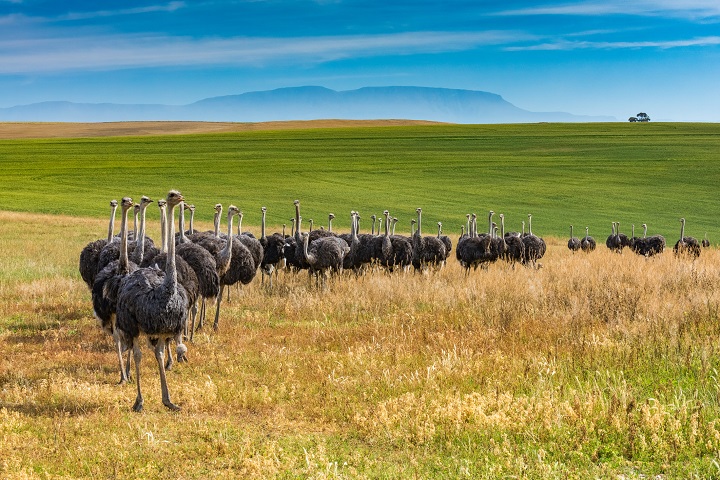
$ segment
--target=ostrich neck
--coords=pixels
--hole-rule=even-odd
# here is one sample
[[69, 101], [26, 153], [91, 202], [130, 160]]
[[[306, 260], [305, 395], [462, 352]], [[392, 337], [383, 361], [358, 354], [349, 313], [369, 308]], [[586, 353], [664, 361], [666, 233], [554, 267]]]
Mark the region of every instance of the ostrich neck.
[[129, 261], [128, 256], [127, 230], [128, 216], [128, 210], [123, 208], [122, 214], [121, 227], [120, 236], [121, 234], [120, 254], [118, 268], [118, 272], [126, 272], [128, 269], [128, 265]]
[[529, 235], [533, 235], [532, 230], [531, 217], [528, 217], [528, 231]]
[[135, 210], [134, 213], [134, 236], [135, 240], [137, 240], [138, 232], [138, 218], [139, 210]]
[[647, 234], [647, 227], [646, 225], [642, 228], [644, 228], [643, 238], [646, 238]]
[[232, 247], [233, 237], [232, 233], [233, 223], [233, 215], [230, 211], [228, 214], [228, 221], [227, 240], [225, 246], [221, 252], [222, 254], [222, 258], [225, 259], [226, 264], [229, 265], [232, 257]]
[[329, 218], [328, 223], [328, 232], [332, 233], [332, 218]]
[[420, 237], [422, 236], [421, 225], [422, 216], [422, 212], [418, 212], [418, 217], [416, 234], [419, 238]]
[[167, 224], [166, 219], [167, 211], [166, 207], [162, 207], [160, 211], [161, 211], [160, 223], [161, 235], [161, 249], [162, 253], [167, 253]]
[[111, 212], [110, 220], [109, 224], [108, 231], [107, 243], [110, 243], [112, 241], [114, 234], [114, 226], [117, 207], [117, 205], [113, 206], [112, 205]]
[[680, 239], [682, 240], [684, 239], [684, 235], [685, 221], [681, 222], [681, 230]]
[[295, 205], [295, 235], [298, 242], [302, 240], [300, 236], [300, 210], [299, 203]]
[[492, 220], [493, 214], [489, 214], [489, 225], [488, 232], [491, 236], [492, 238], [493, 229], [492, 224]]
[[306, 262], [311, 265], [315, 265], [317, 259], [316, 259], [315, 255], [309, 253], [308, 248], [309, 241], [309, 237], [305, 236], [303, 239], [303, 252]]
[[[179, 236], [178, 243], [185, 243], [189, 241], [185, 235], [185, 223], [184, 204], [180, 203], [179, 226]], [[173, 237], [170, 241], [175, 241]]]
[[176, 289], [177, 285], [177, 274], [175, 256], [175, 245], [174, 238], [175, 234], [174, 217], [174, 213], [175, 205], [169, 203], [167, 210], [167, 218], [166, 222], [167, 228], [168, 250], [167, 248], [165, 275], [164, 284], [170, 289]]
[[262, 210], [261, 227], [261, 238], [266, 240], [266, 212]]
[[214, 218], [214, 232], [216, 237], [220, 237], [220, 217], [221, 213], [217, 211], [216, 212]]
[[[504, 217], [505, 216], [501, 217], [501, 235], [504, 239], [505, 230], [504, 225]], [[572, 225], [571, 227], [571, 235], [572, 233]]]
[[389, 217], [387, 217], [385, 218], [384, 227], [384, 235], [385, 237], [389, 237]]
[[194, 209], [190, 211], [189, 230], [191, 235], [194, 233]]
[[141, 206], [140, 213], [140, 222], [139, 231], [136, 237], [136, 243], [135, 250], [133, 255], [135, 263], [140, 264], [143, 260], [144, 256], [145, 232], [145, 224], [147, 203]]

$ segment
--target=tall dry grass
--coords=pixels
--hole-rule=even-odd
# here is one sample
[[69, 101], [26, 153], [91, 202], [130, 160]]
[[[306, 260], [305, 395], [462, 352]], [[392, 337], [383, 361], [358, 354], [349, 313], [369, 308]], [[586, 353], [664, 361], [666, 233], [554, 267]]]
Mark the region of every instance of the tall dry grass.
[[142, 364], [146, 413], [131, 413], [135, 385], [120, 386], [109, 338], [94, 325], [88, 292], [75, 270], [80, 248], [105, 228], [101, 222], [55, 217], [32, 218], [19, 214], [0, 213], [0, 435], [3, 445], [0, 476], [10, 478], [111, 477], [187, 478], [268, 477], [352, 478], [405, 477], [497, 478], [504, 476], [535, 478], [619, 477], [705, 478], [720, 475], [718, 308], [720, 304], [720, 255], [716, 249], [705, 250], [698, 260], [676, 259], [670, 251], [655, 259], [609, 253], [603, 246], [590, 255], [569, 253], [562, 239], [551, 239], [542, 269], [513, 268], [499, 263], [466, 275], [453, 258], [442, 271], [426, 275], [349, 274], [332, 281], [327, 290], [316, 289], [305, 274], [281, 274], [272, 292], [260, 285], [260, 278], [241, 290], [232, 289], [230, 303], [224, 303], [219, 332], [203, 329], [189, 347], [190, 364], [177, 365], [168, 378], [173, 399], [184, 409], [175, 415], [161, 405], [156, 364], [148, 349]]

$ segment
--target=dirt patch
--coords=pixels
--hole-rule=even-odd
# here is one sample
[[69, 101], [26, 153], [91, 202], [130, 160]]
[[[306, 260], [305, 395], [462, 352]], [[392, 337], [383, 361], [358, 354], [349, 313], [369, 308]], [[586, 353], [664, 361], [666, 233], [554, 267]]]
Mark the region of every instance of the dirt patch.
[[250, 131], [325, 128], [430, 125], [440, 122], [404, 120], [331, 120], [287, 121], [247, 123], [221, 122], [164, 121], [114, 122], [90, 123], [42, 122], [0, 122], [0, 139], [47, 138], [65, 138], [162, 135], [239, 132]]

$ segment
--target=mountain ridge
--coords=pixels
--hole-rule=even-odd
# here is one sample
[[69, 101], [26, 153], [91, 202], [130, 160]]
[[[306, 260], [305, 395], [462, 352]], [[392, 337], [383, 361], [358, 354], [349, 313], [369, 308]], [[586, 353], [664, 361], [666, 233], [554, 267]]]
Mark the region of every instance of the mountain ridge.
[[64, 101], [50, 101], [0, 108], [0, 121], [84, 122], [139, 121], [184, 121], [251, 122], [331, 119], [365, 120], [374, 119], [407, 119], [469, 124], [476, 123], [594, 122], [618, 120], [612, 117], [574, 115], [566, 112], [533, 112], [520, 108], [505, 100], [498, 94], [475, 90], [423, 87], [390, 86], [384, 87], [364, 87], [353, 90], [338, 91], [319, 86], [300, 86], [205, 98], [186, 105], [91, 103], [79, 103]]

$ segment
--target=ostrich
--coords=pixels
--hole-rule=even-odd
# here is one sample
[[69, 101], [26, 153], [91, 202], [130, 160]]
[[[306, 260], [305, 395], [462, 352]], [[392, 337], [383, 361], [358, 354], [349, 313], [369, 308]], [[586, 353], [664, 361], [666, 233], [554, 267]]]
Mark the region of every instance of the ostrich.
[[96, 275], [92, 290], [93, 312], [100, 326], [113, 337], [116, 347], [120, 372], [120, 383], [127, 382], [129, 374], [129, 363], [125, 369], [122, 356], [123, 351], [122, 343], [115, 329], [118, 294], [122, 280], [129, 274], [138, 269], [138, 265], [128, 259], [128, 212], [134, 205], [131, 198], [125, 197], [121, 202], [120, 254], [118, 259], [110, 263]]
[[213, 230], [209, 231], [199, 232], [195, 232], [188, 237], [192, 243], [199, 243], [208, 238], [220, 238], [220, 221], [223, 209], [222, 204], [219, 203], [214, 206], [214, 217], [213, 222], [214, 226]]
[[[163, 404], [172, 411], [181, 409], [171, 401], [166, 379], [164, 359], [166, 342], [170, 339], [176, 339], [178, 356], [182, 358], [187, 350], [182, 341], [182, 335], [187, 322], [188, 300], [187, 293], [182, 285], [178, 282], [176, 266], [175, 245], [173, 241], [169, 242], [164, 276], [153, 268], [141, 268], [127, 276], [122, 282], [118, 298], [116, 326], [120, 337], [126, 346], [132, 346], [136, 370], [137, 396], [132, 409], [137, 412], [142, 411], [144, 402], [141, 391], [140, 369], [142, 354], [139, 339], [140, 335], [146, 336], [154, 351], [159, 370]], [[184, 200], [179, 192], [173, 190], [167, 195], [168, 214], [167, 226], [168, 230], [167, 239], [174, 239], [174, 211], [177, 205]]]
[[273, 273], [277, 274], [282, 265], [284, 258], [283, 253], [283, 249], [285, 242], [284, 231], [282, 235], [277, 233], [273, 234], [269, 237], [266, 236], [266, 214], [267, 208], [263, 206], [261, 209], [262, 214], [261, 225], [261, 234], [260, 243], [263, 249], [263, 257], [260, 263], [260, 267], [262, 274], [261, 280], [264, 284], [265, 275], [269, 277], [269, 286], [272, 290], [273, 282]]
[[422, 209], [417, 207], [417, 229], [413, 236], [413, 265], [416, 271], [424, 272], [429, 265], [437, 266], [441, 266], [446, 257], [445, 246], [441, 240], [435, 236], [422, 237]]
[[[230, 263], [224, 274], [220, 275], [220, 290], [217, 298], [215, 320], [213, 326], [214, 330], [218, 331], [219, 325], [219, 316], [223, 290], [227, 286], [231, 286], [240, 283], [245, 286], [252, 281], [257, 273], [258, 265], [255, 264], [253, 255], [243, 243], [237, 239], [241, 236], [235, 236], [231, 235], [232, 228], [232, 221], [230, 216], [229, 221], [227, 240], [222, 240], [225, 245], [229, 245], [232, 253]], [[239, 210], [232, 205], [229, 209], [239, 214]]]
[[676, 243], [674, 247], [674, 253], [678, 256], [686, 255], [695, 258], [699, 258], [701, 251], [701, 245], [694, 237], [688, 236], [684, 236], [685, 224], [685, 218], [680, 218], [681, 228], [680, 239]]
[[[196, 272], [183, 257], [178, 252], [179, 248], [176, 246], [175, 260], [176, 264], [177, 281], [186, 291], [188, 300], [186, 316], [194, 321], [197, 310], [196, 304], [197, 300], [200, 295], [200, 284]], [[168, 252], [167, 250], [154, 256], [151, 261], [143, 264], [147, 267], [156, 269], [162, 275], [165, 270], [168, 259]], [[167, 362], [165, 365], [165, 370], [170, 370], [173, 365], [173, 358], [170, 351], [169, 343], [166, 343], [167, 351]], [[178, 351], [178, 362], [186, 362], [187, 359], [183, 351]], [[198, 249], [203, 250], [202, 247], [192, 244], [185, 245], [192, 245]], [[185, 323], [185, 328], [183, 333], [187, 333], [187, 319]], [[178, 228], [184, 228], [183, 223]], [[183, 208], [181, 205], [181, 212]]]
[[190, 211], [189, 227], [188, 231], [184, 232], [188, 235], [191, 235], [195, 233], [194, 227], [195, 205], [193, 204], [192, 204], [184, 206], [186, 207], [184, 208]]
[[501, 230], [500, 237], [503, 238], [506, 246], [505, 253], [503, 258], [514, 267], [517, 262], [524, 263], [525, 253], [525, 245], [519, 235], [509, 235], [505, 233], [504, 220], [504, 214], [499, 214]]
[[[253, 262], [256, 267], [259, 267], [264, 256], [263, 247], [260, 241], [254, 237], [251, 233], [245, 232], [237, 235], [236, 239], [246, 247], [251, 254]], [[238, 215], [238, 228], [241, 228], [243, 219], [243, 213], [241, 210]]]
[[[216, 302], [216, 321], [219, 314], [219, 305], [221, 302], [221, 296], [223, 288], [222, 283], [222, 278], [230, 268], [232, 258], [235, 252], [234, 245], [238, 242], [233, 242], [232, 225], [233, 216], [239, 213], [238, 208], [232, 205], [228, 209], [227, 215], [228, 223], [228, 232], [225, 239], [212, 235], [203, 235], [199, 236], [195, 234], [194, 238], [198, 239], [195, 243], [204, 248], [214, 257], [216, 264], [216, 271], [220, 279], [220, 285]], [[197, 329], [201, 328], [204, 323], [205, 303], [203, 300], [199, 322]], [[218, 224], [218, 235], [219, 233], [219, 222]]]
[[332, 233], [332, 221], [335, 217], [336, 216], [332, 213], [329, 213], [328, 218], [328, 230], [326, 230], [330, 233]]
[[620, 222], [617, 222], [617, 229], [616, 231], [618, 239], [619, 245], [620, 253], [622, 252], [623, 248], [632, 246], [631, 245], [631, 241], [629, 237], [628, 239], [627, 235], [620, 233]]
[[444, 264], [449, 256], [452, 249], [452, 242], [448, 236], [442, 234], [442, 222], [438, 222], [438, 236], [437, 238], [441, 240], [445, 247], [445, 257], [442, 264]]
[[[134, 211], [137, 212], [136, 217], [142, 213], [139, 227], [139, 231], [135, 233], [133, 241], [129, 241], [128, 246], [129, 257], [139, 265], [140, 264], [145, 252], [149, 252], [156, 253], [153, 240], [145, 235], [144, 224], [145, 210], [152, 201], [148, 197], [143, 196], [141, 202], [135, 205]], [[120, 253], [120, 249], [119, 242], [113, 241], [106, 244], [99, 254], [98, 261], [98, 271], [102, 269], [113, 261], [118, 260]], [[140, 232], [143, 235], [142, 248], [138, 249]]]
[[[373, 214], [370, 218], [371, 218], [372, 222], [371, 227], [371, 235], [375, 235], [375, 230], [377, 218], [377, 216]], [[380, 230], [380, 229], [378, 225], [378, 235]]]
[[489, 212], [490, 220], [490, 247], [492, 259], [490, 260], [493, 262], [505, 256], [507, 249], [507, 245], [504, 238], [497, 235], [497, 224], [491, 220], [495, 212], [491, 211]]
[[478, 235], [477, 232], [476, 214], [472, 214], [472, 219], [470, 225], [470, 230], [467, 239], [457, 245], [456, 250], [456, 255], [461, 265], [465, 268], [466, 274], [469, 273], [469, 268], [477, 269], [481, 264], [484, 268], [492, 259], [491, 246], [491, 240], [490, 236], [486, 234]]
[[526, 249], [526, 253], [525, 264], [537, 267], [537, 261], [543, 257], [546, 251], [546, 243], [542, 238], [538, 237], [532, 233], [532, 215], [528, 213], [528, 233], [522, 239]]
[[707, 232], [706, 232], [703, 239], [701, 244], [703, 248], [707, 248], [710, 247], [710, 242], [707, 235]]
[[91, 291], [98, 271], [98, 265], [100, 253], [107, 244], [113, 241], [114, 235], [114, 223], [118, 204], [117, 200], [110, 200], [111, 212], [107, 238], [105, 239], [99, 239], [88, 243], [81, 252], [79, 262], [79, 271], [83, 280], [87, 285]]
[[589, 227], [586, 226], [586, 235], [581, 241], [581, 248], [583, 252], [588, 253], [594, 251], [596, 247], [596, 242], [594, 238], [589, 235]]
[[573, 227], [574, 226], [570, 225], [570, 239], [568, 240], [568, 244], [567, 244], [570, 251], [574, 253], [581, 249], [581, 243], [579, 239], [573, 235]]
[[643, 237], [639, 239], [641, 247], [637, 253], [644, 256], [649, 257], [663, 252], [666, 245], [666, 239], [661, 235], [655, 235], [648, 237], [647, 234], [647, 224], [641, 224], [644, 230]]
[[461, 234], [458, 240], [455, 251], [456, 255], [456, 259], [460, 262], [461, 261], [460, 248], [461, 244], [465, 241], [470, 237], [470, 222], [471, 214], [466, 214], [467, 222], [466, 220], [466, 225], [461, 226]]
[[[175, 254], [191, 268], [195, 276], [197, 285], [197, 291], [191, 304], [191, 323], [189, 336], [191, 341], [193, 340], [197, 314], [197, 298], [201, 298], [201, 318], [205, 313], [205, 305], [207, 300], [216, 298], [219, 293], [220, 281], [217, 269], [217, 263], [215, 258], [208, 250], [197, 244], [191, 242], [185, 234], [184, 227], [184, 209], [181, 209], [179, 224], [180, 235], [177, 240]], [[167, 247], [164, 242], [162, 250], [166, 251]], [[181, 263], [178, 259], [178, 267]], [[181, 282], [188, 289], [186, 284]]]
[[394, 234], [394, 226], [398, 220], [397, 218], [393, 218], [393, 232], [390, 236], [390, 239], [392, 251], [392, 264], [388, 267], [391, 272], [395, 270], [396, 267], [400, 267], [403, 271], [407, 271], [412, 264], [413, 252], [413, 245], [412, 238], [401, 235]]
[[146, 244], [146, 213], [147, 207], [154, 201], [146, 196], [142, 196], [139, 206], [139, 212], [140, 220], [139, 229], [136, 238], [135, 247], [133, 253], [132, 260], [138, 265], [142, 264], [147, 250], [149, 257], [154, 257], [159, 252], [155, 247], [151, 239]]
[[606, 240], [606, 247], [614, 252], [620, 252], [622, 249], [621, 245], [620, 240], [616, 232], [616, 222], [612, 222], [612, 231], [610, 236]]
[[322, 278], [323, 287], [329, 273], [338, 273], [342, 271], [344, 258], [350, 250], [347, 244], [344, 240], [334, 237], [320, 238], [313, 242], [311, 248], [309, 248], [309, 234], [302, 234], [303, 246], [303, 253], [308, 264], [311, 275], [316, 276], [316, 286], [321, 276]]
[[383, 234], [377, 237], [373, 237], [374, 260], [380, 265], [386, 268], [390, 269], [394, 262], [393, 247], [389, 232], [389, 226], [390, 222], [389, 211], [385, 210], [383, 213], [384, 219], [378, 227], [378, 231], [382, 225], [383, 229]]

